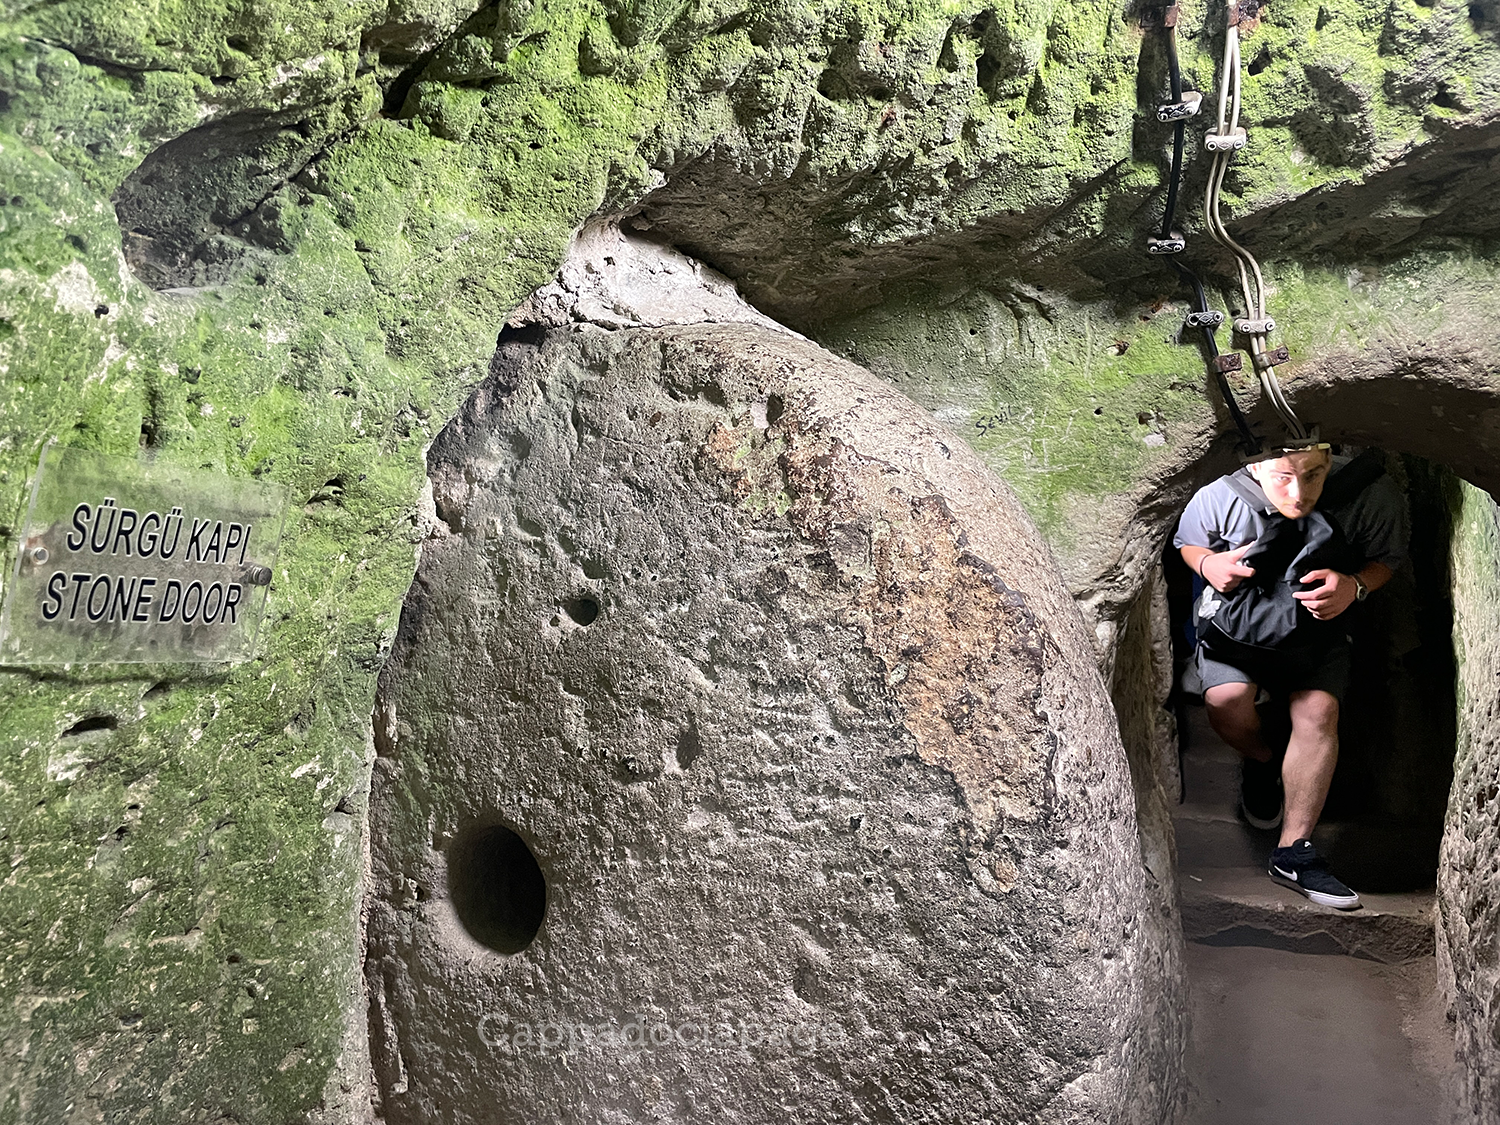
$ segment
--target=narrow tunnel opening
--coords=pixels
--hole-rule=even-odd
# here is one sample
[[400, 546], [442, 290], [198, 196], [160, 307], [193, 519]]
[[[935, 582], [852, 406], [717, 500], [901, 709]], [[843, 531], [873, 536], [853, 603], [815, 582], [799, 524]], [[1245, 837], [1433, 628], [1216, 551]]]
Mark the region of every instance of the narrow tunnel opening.
[[[1192, 673], [1193, 605], [1203, 586], [1167, 537], [1148, 614], [1159, 618], [1148, 631], [1169, 685], [1167, 731], [1175, 727], [1175, 738], [1159, 737], [1155, 776], [1168, 792], [1194, 1029], [1188, 1069], [1199, 1092], [1233, 1105], [1267, 1077], [1247, 1045], [1245, 1020], [1276, 1023], [1275, 1051], [1351, 1051], [1350, 1067], [1370, 1071], [1365, 1091], [1396, 1115], [1370, 1121], [1407, 1120], [1409, 1092], [1449, 1105], [1457, 1098], [1452, 1028], [1442, 1017], [1433, 922], [1439, 861], [1460, 726], [1454, 608], [1455, 496], [1466, 486], [1446, 467], [1413, 455], [1386, 453], [1386, 471], [1406, 497], [1411, 527], [1409, 561], [1347, 620], [1353, 655], [1349, 686], [1340, 709], [1338, 762], [1313, 842], [1335, 873], [1364, 899], [1360, 911], [1345, 913], [1318, 906], [1270, 880], [1266, 864], [1280, 832], [1253, 828], [1240, 816], [1240, 755], [1213, 732]], [[1322, 1112], [1324, 1092], [1293, 1082], [1276, 1093], [1278, 1110], [1296, 1115]], [[1279, 750], [1289, 729], [1285, 700], [1272, 698], [1258, 708], [1270, 742]], [[1193, 1120], [1210, 1125], [1218, 1119], [1206, 1103]], [[1342, 1049], [1326, 1021], [1350, 1030]]]
[[[1377, 893], [1405, 893], [1434, 885], [1455, 749], [1457, 705], [1454, 686], [1453, 619], [1448, 560], [1452, 535], [1447, 496], [1456, 481], [1450, 471], [1414, 455], [1386, 455], [1387, 470], [1405, 495], [1411, 521], [1409, 560], [1387, 586], [1345, 616], [1354, 659], [1348, 689], [1340, 710], [1338, 763], [1314, 841], [1350, 885]], [[1193, 647], [1192, 604], [1203, 586], [1168, 541], [1162, 556], [1172, 647], [1178, 739], [1180, 803], [1192, 805], [1209, 795], [1207, 781], [1192, 787], [1187, 769], [1195, 742], [1216, 739], [1201, 714], [1202, 696], [1193, 687], [1188, 667]], [[1258, 708], [1270, 739], [1285, 742], [1287, 719], [1285, 699], [1271, 699]], [[1179, 831], [1179, 855], [1188, 855], [1199, 845], [1190, 826], [1186, 837]]]

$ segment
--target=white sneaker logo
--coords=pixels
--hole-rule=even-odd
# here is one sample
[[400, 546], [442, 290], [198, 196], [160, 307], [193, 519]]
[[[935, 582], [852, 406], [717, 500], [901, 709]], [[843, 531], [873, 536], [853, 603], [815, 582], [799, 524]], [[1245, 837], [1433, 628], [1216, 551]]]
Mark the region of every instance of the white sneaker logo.
[[1273, 867], [1279, 875], [1294, 882], [1299, 881], [1297, 873], [1293, 871], [1287, 871], [1277, 866]]

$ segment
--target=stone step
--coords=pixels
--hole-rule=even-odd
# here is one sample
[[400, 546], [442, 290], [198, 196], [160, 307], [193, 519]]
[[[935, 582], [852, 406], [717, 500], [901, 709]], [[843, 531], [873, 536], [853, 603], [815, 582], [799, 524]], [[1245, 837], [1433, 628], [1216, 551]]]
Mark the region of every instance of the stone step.
[[1434, 896], [1431, 890], [1396, 894], [1361, 894], [1363, 907], [1355, 911], [1339, 911], [1316, 905], [1290, 889], [1273, 884], [1260, 867], [1235, 869], [1206, 867], [1180, 869], [1180, 908], [1185, 935], [1189, 940], [1214, 945], [1258, 946], [1307, 953], [1345, 954], [1394, 964], [1434, 954]]
[[1194, 1125], [1477, 1125], [1475, 1116], [1457, 1110], [1464, 1074], [1454, 1058], [1454, 1039], [1438, 990], [1436, 964], [1431, 958], [1390, 965], [1354, 957], [1307, 956], [1266, 948], [1216, 948], [1195, 942], [1185, 951], [1192, 998], [1191, 1046], [1186, 1060], [1191, 1102], [1180, 1122]]
[[1349, 913], [1318, 906], [1294, 892], [1271, 882], [1264, 870], [1280, 832], [1255, 830], [1238, 817], [1240, 756], [1213, 734], [1201, 709], [1189, 710], [1190, 749], [1183, 762], [1186, 801], [1173, 810], [1179, 866], [1179, 883], [1184, 931], [1189, 940], [1211, 944], [1260, 946], [1306, 953], [1340, 953], [1393, 963], [1433, 954], [1433, 892], [1429, 888], [1435, 871], [1438, 835], [1432, 830], [1383, 823], [1325, 822], [1314, 831], [1313, 841], [1338, 876], [1361, 893], [1364, 908]]
[[[1255, 830], [1238, 817], [1240, 756], [1213, 733], [1201, 708], [1192, 708], [1187, 717], [1191, 748], [1182, 761], [1186, 801], [1173, 810], [1180, 863], [1185, 867], [1261, 869], [1278, 840], [1279, 832]], [[1339, 877], [1359, 891], [1402, 892], [1427, 886], [1435, 877], [1441, 825], [1418, 827], [1389, 823], [1350, 820], [1322, 822], [1313, 833], [1314, 844], [1330, 861]]]
[[[1389, 893], [1421, 889], [1434, 882], [1441, 834], [1440, 826], [1421, 827], [1349, 821], [1331, 821], [1319, 825], [1311, 838], [1321, 854], [1329, 859], [1335, 873], [1355, 889]], [[1184, 868], [1262, 868], [1278, 842], [1279, 830], [1255, 830], [1236, 816], [1234, 804], [1218, 808], [1196, 804], [1178, 806], [1173, 815], [1179, 861]]]
[[1221, 868], [1255, 868], [1263, 866], [1277, 842], [1277, 831], [1260, 831], [1252, 828], [1236, 817], [1232, 806], [1219, 810], [1195, 806], [1180, 806], [1173, 818], [1178, 852], [1181, 862], [1196, 867]]

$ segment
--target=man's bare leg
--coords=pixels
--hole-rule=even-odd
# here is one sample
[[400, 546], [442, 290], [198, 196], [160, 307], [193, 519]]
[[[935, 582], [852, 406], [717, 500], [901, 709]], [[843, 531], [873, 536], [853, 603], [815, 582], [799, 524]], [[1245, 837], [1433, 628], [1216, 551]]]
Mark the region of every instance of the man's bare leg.
[[1243, 755], [1261, 762], [1272, 760], [1273, 752], [1262, 739], [1261, 722], [1254, 703], [1259, 690], [1257, 685], [1244, 683], [1227, 683], [1206, 688], [1204, 698], [1210, 724], [1223, 740]]
[[1339, 702], [1332, 694], [1319, 690], [1302, 690], [1291, 693], [1289, 697], [1292, 731], [1282, 770], [1285, 801], [1284, 817], [1279, 846], [1288, 847], [1296, 840], [1310, 838], [1321, 814], [1330, 786], [1338, 756], [1338, 734]]

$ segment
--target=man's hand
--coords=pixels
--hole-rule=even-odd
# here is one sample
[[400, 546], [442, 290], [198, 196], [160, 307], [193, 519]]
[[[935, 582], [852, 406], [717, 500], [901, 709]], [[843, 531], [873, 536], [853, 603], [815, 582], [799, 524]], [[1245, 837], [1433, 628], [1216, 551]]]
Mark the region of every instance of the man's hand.
[[1241, 562], [1243, 555], [1255, 546], [1254, 541], [1231, 551], [1204, 555], [1198, 568], [1200, 575], [1221, 594], [1234, 590], [1244, 579], [1255, 576], [1255, 569]]
[[1307, 573], [1302, 581], [1304, 585], [1315, 582], [1315, 587], [1292, 593], [1293, 597], [1300, 601], [1317, 620], [1329, 620], [1341, 614], [1356, 600], [1357, 584], [1352, 576], [1328, 569], [1315, 569]]

